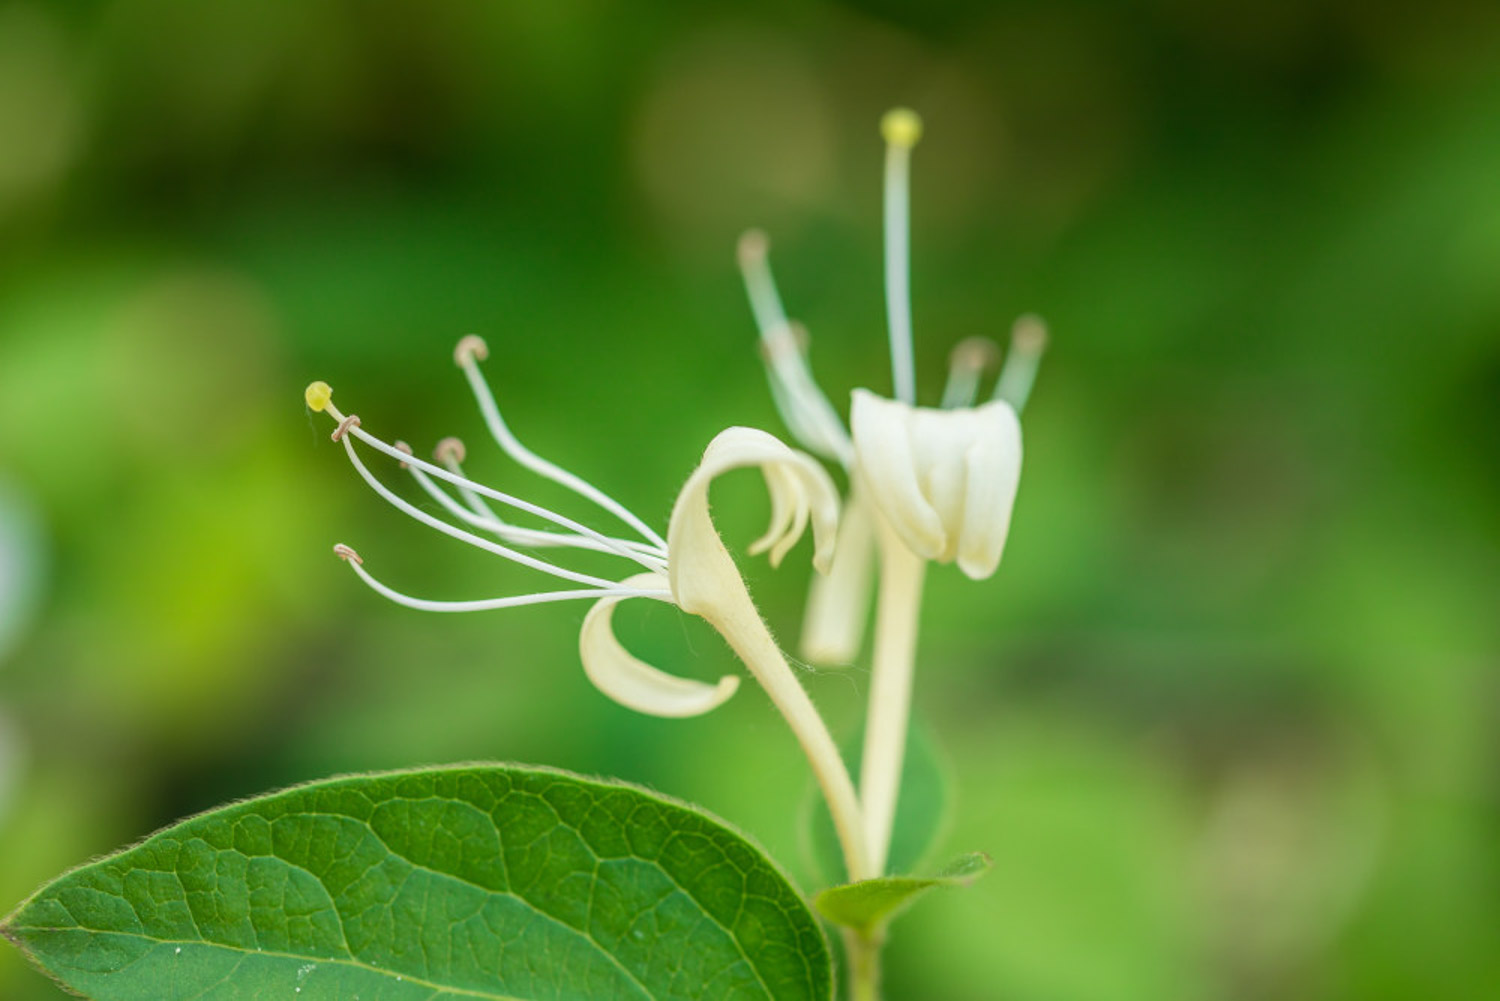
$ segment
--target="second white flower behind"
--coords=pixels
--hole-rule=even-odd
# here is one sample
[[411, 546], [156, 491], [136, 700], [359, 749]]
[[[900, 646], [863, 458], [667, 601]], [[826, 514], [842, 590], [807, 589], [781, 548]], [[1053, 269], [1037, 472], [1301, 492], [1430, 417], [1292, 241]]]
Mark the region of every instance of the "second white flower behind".
[[995, 573], [1004, 548], [1020, 478], [1022, 451], [1020, 421], [1009, 403], [997, 400], [978, 407], [946, 410], [913, 406], [862, 390], [854, 390], [851, 419], [857, 471], [868, 496], [891, 527], [919, 557], [939, 562], [955, 562], [968, 577], [981, 580]]

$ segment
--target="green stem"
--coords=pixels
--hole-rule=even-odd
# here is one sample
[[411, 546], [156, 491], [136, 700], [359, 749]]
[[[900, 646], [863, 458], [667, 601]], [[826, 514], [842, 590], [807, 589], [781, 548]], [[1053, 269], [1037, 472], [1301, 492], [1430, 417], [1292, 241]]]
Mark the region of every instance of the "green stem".
[[879, 527], [880, 577], [871, 683], [859, 788], [865, 823], [865, 846], [871, 868], [876, 876], [885, 874], [895, 817], [909, 725], [916, 642], [926, 561], [917, 555], [881, 520]]
[[884, 940], [884, 933], [868, 936], [852, 930], [846, 930], [844, 936], [849, 982], [849, 1001], [881, 1001], [881, 970], [880, 955]]
[[778, 646], [740, 579], [736, 576], [732, 585], [724, 587], [711, 606], [698, 610], [722, 635], [770, 697], [800, 743], [824, 795], [840, 839], [850, 880], [868, 879], [879, 873], [870, 865], [859, 798], [841, 756], [825, 724]]

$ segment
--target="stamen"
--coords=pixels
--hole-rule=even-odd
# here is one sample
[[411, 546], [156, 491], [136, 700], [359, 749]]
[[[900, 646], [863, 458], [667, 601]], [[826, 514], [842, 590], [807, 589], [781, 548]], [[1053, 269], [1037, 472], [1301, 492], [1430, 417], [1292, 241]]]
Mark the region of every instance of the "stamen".
[[884, 191], [885, 237], [885, 270], [888, 318], [895, 397], [913, 406], [916, 401], [910, 294], [909, 240], [909, 170], [911, 149], [919, 140], [922, 129], [920, 116], [908, 109], [898, 108], [886, 113], [881, 122], [881, 132], [887, 144]]
[[353, 548], [341, 543], [334, 545], [333, 552], [341, 559], [362, 566], [363, 560]]
[[[403, 441], [398, 440], [393, 443], [393, 447], [397, 450], [409, 456], [414, 454], [413, 450], [410, 445]], [[409, 464], [404, 461], [398, 462], [399, 468], [404, 470], [410, 468]]]
[[980, 380], [984, 373], [999, 364], [1001, 356], [1000, 348], [992, 340], [982, 337], [970, 337], [958, 343], [950, 353], [949, 376], [944, 392], [941, 406], [946, 409], [964, 408], [974, 405]]
[[762, 360], [768, 364], [774, 363], [783, 352], [792, 352], [805, 356], [809, 346], [810, 338], [805, 325], [798, 321], [792, 321], [771, 331], [761, 340], [760, 349]]
[[397, 495], [376, 478], [359, 458], [351, 441], [346, 439], [344, 443], [349, 459], [360, 475], [374, 491], [393, 506], [417, 520], [446, 535], [525, 566], [565, 579], [597, 587], [613, 587], [612, 581], [566, 569], [509, 548], [453, 526], [423, 511]]
[[437, 461], [445, 465], [459, 465], [466, 459], [466, 447], [460, 438], [450, 436], [440, 440], [434, 448], [434, 455]]
[[350, 430], [360, 425], [360, 418], [356, 415], [349, 415], [341, 420], [335, 430], [331, 435], [331, 440], [335, 442], [341, 441]]
[[462, 601], [438, 601], [413, 597], [397, 591], [375, 578], [358, 562], [349, 560], [351, 568], [371, 589], [397, 604], [423, 611], [451, 613], [494, 610], [534, 604], [581, 599], [593, 600], [605, 597], [650, 598], [670, 602], [672, 598], [669, 590], [643, 590], [623, 587], [612, 583], [609, 587], [534, 593], [519, 596]]
[[1047, 327], [1041, 318], [1033, 314], [1024, 314], [1013, 325], [1010, 347], [994, 393], [994, 399], [1008, 402], [1018, 415], [1022, 412], [1029, 398], [1048, 339]]
[[[494, 516], [486, 507], [482, 511], [461, 504], [434, 482], [428, 474], [418, 469], [410, 468], [411, 474], [425, 492], [455, 517], [474, 527], [498, 536], [502, 541], [521, 546], [544, 547], [569, 547], [607, 553], [616, 556], [624, 555], [617, 546], [611, 546], [577, 534], [568, 534], [524, 528], [511, 525]], [[665, 570], [666, 559], [649, 551], [633, 553], [628, 557], [648, 569], [659, 572]], [[632, 547], [633, 543], [623, 540], [610, 540], [624, 547]], [[482, 500], [471, 494], [474, 500], [483, 506]]]
[[751, 230], [743, 234], [738, 245], [738, 259], [750, 304], [761, 339], [761, 354], [766, 366], [768, 380], [778, 411], [794, 436], [809, 450], [848, 467], [853, 457], [852, 444], [839, 416], [812, 376], [806, 357], [808, 339], [805, 328], [788, 321], [768, 261], [769, 240], [761, 230]]
[[[616, 540], [572, 519], [535, 504], [487, 486], [403, 452], [356, 426], [351, 427], [344, 443], [348, 446], [348, 439], [352, 438], [414, 469], [419, 469], [462, 490], [467, 490], [507, 506], [533, 515], [569, 531], [596, 541], [614, 553], [637, 562], [640, 555], [645, 554], [662, 559], [666, 559], [666, 547], [664, 543], [656, 547], [631, 541]], [[325, 408], [331, 417], [342, 422], [346, 417], [330, 401]]]
[[455, 352], [455, 360], [464, 372], [479, 405], [488, 429], [503, 450], [518, 462], [537, 473], [572, 490], [618, 517], [655, 545], [665, 547], [665, 540], [635, 515], [618, 502], [579, 477], [538, 456], [520, 443], [503, 420], [492, 392], [480, 372], [477, 361], [489, 355], [487, 345], [475, 335], [469, 335], [461, 340]]
[[461, 440], [451, 436], [440, 441], [434, 451], [434, 458], [459, 479], [454, 481], [454, 485], [460, 496], [471, 511], [499, 526], [506, 526], [509, 524], [492, 509], [482, 497], [467, 486], [469, 479], [464, 473], [461, 464], [466, 456], [466, 449]]
[[486, 361], [489, 356], [489, 350], [486, 342], [479, 335], [469, 334], [460, 339], [454, 350], [455, 363], [461, 367], [472, 361]]
[[666, 550], [648, 543], [613, 537], [560, 533], [516, 526], [499, 516], [471, 486], [478, 486], [463, 473], [461, 464], [467, 455], [462, 439], [450, 436], [440, 441], [434, 450], [435, 458], [453, 474], [451, 481], [468, 509], [464, 511], [424, 473], [413, 471], [426, 490], [463, 520], [496, 534], [506, 541], [516, 544], [542, 547], [569, 546], [626, 556], [649, 568], [656, 569], [666, 564]]

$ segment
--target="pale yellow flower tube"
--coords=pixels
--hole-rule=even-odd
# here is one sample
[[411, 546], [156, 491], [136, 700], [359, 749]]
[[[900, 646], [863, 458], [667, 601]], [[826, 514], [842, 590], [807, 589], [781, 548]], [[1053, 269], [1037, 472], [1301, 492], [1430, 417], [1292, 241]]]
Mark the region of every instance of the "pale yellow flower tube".
[[[851, 879], [872, 875], [856, 790], [830, 733], [754, 605], [736, 565], [712, 522], [709, 499], [710, 483], [725, 472], [748, 467], [760, 468], [770, 493], [771, 513], [769, 530], [751, 546], [751, 553], [767, 552], [776, 566], [811, 524], [815, 567], [826, 573], [832, 559], [839, 514], [838, 494], [828, 474], [814, 460], [763, 431], [736, 427], [716, 435], [676, 500], [668, 529], [667, 583], [678, 607], [705, 619], [722, 635], [770, 697], [800, 743], [825, 796], [838, 831]], [[623, 648], [611, 630], [611, 613], [622, 597], [612, 595], [597, 602], [587, 616], [580, 636], [580, 651], [588, 675], [601, 690], [624, 705], [657, 716], [688, 716], [710, 711], [734, 693], [736, 678], [725, 678], [713, 684], [672, 676], [640, 661]], [[622, 590], [660, 586], [661, 578], [648, 573], [620, 583]]]
[[839, 835], [851, 879], [871, 877], [859, 801], [852, 781], [830, 733], [762, 619], [711, 519], [708, 490], [713, 479], [736, 468], [760, 467], [772, 494], [773, 522], [770, 530], [752, 546], [752, 552], [768, 551], [775, 566], [795, 542], [809, 519], [814, 532], [814, 565], [826, 573], [832, 558], [838, 515], [838, 494], [831, 479], [818, 463], [764, 432], [746, 428], [730, 428], [713, 439], [675, 504], [668, 531], [669, 575], [672, 591], [680, 607], [705, 618], [720, 632], [766, 691], [797, 737], [825, 796]]

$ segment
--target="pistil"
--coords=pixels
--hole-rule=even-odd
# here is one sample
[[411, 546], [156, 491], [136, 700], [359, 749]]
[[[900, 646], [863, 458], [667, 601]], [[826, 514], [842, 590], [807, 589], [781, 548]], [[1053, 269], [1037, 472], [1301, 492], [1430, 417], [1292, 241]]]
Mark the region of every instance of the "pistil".
[[916, 397], [910, 290], [909, 241], [909, 170], [911, 150], [921, 136], [922, 126], [920, 117], [910, 109], [899, 108], [886, 113], [881, 122], [881, 130], [887, 145], [884, 188], [885, 246], [885, 271], [888, 319], [895, 397], [908, 404], [915, 405]]

